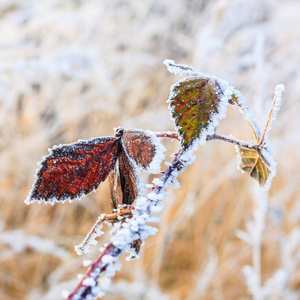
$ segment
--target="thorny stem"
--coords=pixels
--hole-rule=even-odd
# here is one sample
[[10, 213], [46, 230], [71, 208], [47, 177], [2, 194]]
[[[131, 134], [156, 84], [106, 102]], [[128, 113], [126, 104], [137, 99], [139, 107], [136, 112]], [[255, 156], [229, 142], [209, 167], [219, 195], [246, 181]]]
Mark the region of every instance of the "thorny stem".
[[[87, 273], [83, 277], [75, 289], [68, 296], [67, 300], [82, 300], [89, 296], [94, 296], [92, 285], [86, 284], [86, 280], [93, 279], [96, 285], [100, 274], [104, 272], [109, 264], [102, 261], [105, 255], [109, 255], [116, 258], [120, 256], [125, 250], [125, 247], [121, 249], [117, 247], [111, 242], [106, 245], [106, 246], [98, 258], [91, 266]], [[164, 192], [164, 191], [171, 183], [173, 179], [177, 176], [178, 172], [182, 171], [188, 162], [181, 158], [186, 151], [180, 150], [174, 159], [172, 163], [168, 168], [162, 175], [160, 179], [163, 183], [163, 185], [155, 185], [152, 191], [153, 192], [158, 195]], [[150, 216], [150, 211], [151, 205], [156, 201], [147, 197], [147, 210]], [[135, 209], [134, 204], [129, 208]], [[132, 219], [136, 217], [133, 214]]]

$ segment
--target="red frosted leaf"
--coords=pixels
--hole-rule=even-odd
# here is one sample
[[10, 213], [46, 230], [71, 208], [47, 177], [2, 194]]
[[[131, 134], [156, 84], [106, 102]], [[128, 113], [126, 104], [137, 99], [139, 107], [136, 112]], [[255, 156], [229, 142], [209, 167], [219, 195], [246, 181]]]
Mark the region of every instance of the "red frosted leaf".
[[100, 183], [105, 180], [114, 167], [120, 151], [121, 146], [120, 142], [120, 138], [110, 137], [102, 137], [80, 142], [58, 146], [51, 149], [50, 154], [40, 163], [41, 167], [37, 174], [37, 178], [31, 191], [26, 201], [28, 204], [35, 201], [43, 201], [53, 203], [56, 201], [63, 201], [67, 199], [73, 200], [89, 193], [93, 190], [97, 188]]
[[[128, 154], [138, 166], [145, 170], [151, 169], [150, 165], [153, 161], [156, 155], [160, 156], [161, 149], [159, 149], [159, 140], [155, 136], [155, 135], [148, 131], [141, 130], [129, 129], [124, 131], [122, 138], [125, 147]], [[160, 164], [163, 157], [158, 159]]]

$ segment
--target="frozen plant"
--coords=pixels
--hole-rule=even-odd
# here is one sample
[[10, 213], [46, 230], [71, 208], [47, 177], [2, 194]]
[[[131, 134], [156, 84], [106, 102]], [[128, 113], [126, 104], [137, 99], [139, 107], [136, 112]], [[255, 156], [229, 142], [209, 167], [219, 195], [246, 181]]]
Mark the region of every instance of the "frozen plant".
[[[35, 184], [24, 203], [29, 204], [36, 202], [50, 203], [70, 201], [78, 199], [96, 189], [100, 183], [109, 178], [111, 190], [111, 200], [112, 214], [101, 214], [95, 224], [82, 243], [74, 248], [79, 255], [89, 251], [89, 246], [97, 243], [96, 238], [102, 234], [102, 224], [112, 225], [110, 232], [112, 238], [101, 250], [101, 254], [90, 266], [88, 271], [81, 279], [78, 285], [66, 298], [70, 300], [90, 299], [102, 293], [98, 283], [99, 276], [112, 277], [121, 266], [117, 259], [125, 252], [130, 252], [129, 258], [138, 258], [142, 243], [150, 235], [156, 235], [157, 229], [147, 224], [157, 220], [151, 213], [158, 213], [165, 207], [161, 203], [165, 196], [167, 187], [176, 180], [177, 175], [196, 159], [194, 153], [200, 145], [212, 140], [221, 140], [235, 144], [238, 153], [240, 168], [258, 181], [261, 186], [268, 189], [275, 174], [275, 162], [268, 137], [279, 107], [283, 85], [277, 86], [274, 100], [267, 124], [263, 131], [258, 125], [240, 92], [221, 79], [203, 74], [189, 66], [176, 64], [173, 60], [165, 60], [165, 64], [171, 73], [188, 76], [172, 85], [168, 101], [171, 114], [177, 132], [153, 132], [149, 130], [116, 128], [114, 137], [99, 137], [84, 141], [56, 146], [49, 150], [50, 154], [44, 157], [37, 172]], [[220, 121], [226, 116], [226, 109], [229, 104], [239, 108], [254, 134], [255, 142], [247, 142], [215, 133]], [[145, 195], [144, 187], [138, 172], [159, 173], [165, 150], [160, 142], [160, 138], [169, 138], [178, 139], [181, 147], [179, 151], [160, 177], [153, 180], [151, 192]]]

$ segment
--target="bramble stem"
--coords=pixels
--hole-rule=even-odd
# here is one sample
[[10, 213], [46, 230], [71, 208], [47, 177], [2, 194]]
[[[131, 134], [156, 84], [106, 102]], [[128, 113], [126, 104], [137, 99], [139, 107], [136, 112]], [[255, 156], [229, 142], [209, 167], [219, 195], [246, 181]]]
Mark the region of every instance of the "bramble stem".
[[[165, 195], [164, 192], [166, 188], [170, 185], [172, 181], [178, 174], [181, 171], [190, 163], [189, 158], [190, 153], [186, 155], [186, 151], [180, 150], [178, 154], [175, 157], [172, 163], [162, 175], [159, 179], [164, 183], [161, 185], [155, 185], [148, 197], [146, 203], [146, 208], [139, 212], [139, 208], [135, 210], [135, 203], [131, 207], [127, 208], [128, 212], [131, 210], [137, 211], [135, 215], [134, 213], [129, 221], [137, 223], [139, 222], [139, 229], [134, 231], [135, 235], [145, 230], [142, 226], [146, 223], [147, 218], [150, 214], [153, 207], [157, 206]], [[115, 246], [114, 242], [110, 241], [106, 246], [98, 258], [91, 266], [87, 273], [83, 277], [75, 289], [68, 296], [67, 300], [82, 300], [88, 297], [97, 295], [98, 290], [93, 288], [97, 286], [97, 281], [101, 273], [104, 272], [110, 263], [107, 262], [107, 257], [111, 257], [116, 260], [121, 254], [127, 250], [126, 245]], [[128, 237], [130, 236], [126, 235], [127, 242], [130, 243], [136, 240], [136, 236], [131, 242]], [[140, 223], [141, 217], [146, 221]], [[157, 198], [153, 197], [153, 195], [162, 196]], [[92, 280], [94, 284], [93, 286], [89, 284]], [[120, 210], [117, 214], [122, 212]], [[121, 228], [124, 227], [122, 223]], [[149, 197], [151, 193], [152, 197]]]

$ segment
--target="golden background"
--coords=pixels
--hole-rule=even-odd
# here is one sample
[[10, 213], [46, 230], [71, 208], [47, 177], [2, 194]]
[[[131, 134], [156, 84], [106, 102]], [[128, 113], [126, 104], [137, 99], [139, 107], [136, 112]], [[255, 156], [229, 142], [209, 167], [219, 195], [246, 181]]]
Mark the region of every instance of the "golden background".
[[[160, 215], [159, 234], [146, 240], [139, 260], [128, 262], [122, 257], [122, 270], [117, 273], [103, 299], [217, 299], [300, 299], [300, 245], [299, 152], [300, 38], [299, 1], [227, 0], [210, 1], [204, 0], [85, 1], [75, 0], [59, 1], [51, 0], [37, 1], [1, 0], [0, 5], [0, 240], [0, 299], [52, 300], [60, 299], [62, 290], [72, 290], [78, 282], [77, 275], [86, 271], [82, 264], [83, 259], [94, 260], [98, 255], [98, 249], [109, 238], [109, 234], [100, 238], [92, 252], [82, 257], [75, 256], [74, 245], [79, 244], [101, 212], [110, 212], [108, 183], [102, 183], [96, 192], [79, 201], [52, 206], [36, 203], [29, 206], [23, 204], [34, 180], [37, 164], [53, 145], [100, 136], [112, 136], [114, 127], [150, 129], [156, 131], [174, 130], [166, 102], [170, 88], [180, 77], [169, 73], [161, 62], [167, 58], [190, 65], [204, 73], [212, 74], [226, 80], [243, 94], [261, 126], [265, 124], [276, 84], [284, 83], [286, 87], [282, 107], [270, 137], [277, 163], [277, 173], [267, 197], [259, 189], [255, 181], [239, 171], [234, 147], [219, 141], [210, 142], [199, 148], [196, 161], [179, 175], [180, 189], [168, 188], [169, 195], [164, 201], [165, 209]], [[252, 135], [241, 115], [235, 108], [229, 108], [227, 118], [221, 122], [218, 132], [232, 135], [245, 140], [252, 140]], [[249, 245], [236, 236], [237, 230], [246, 230], [255, 225], [259, 244]], [[260, 275], [247, 283], [243, 269], [245, 265], [253, 266]], [[178, 142], [162, 141], [168, 149], [166, 160], [171, 161], [170, 155], [178, 150]], [[260, 203], [267, 203], [267, 210], [264, 215]], [[152, 177], [144, 175], [144, 181], [152, 181]]]

